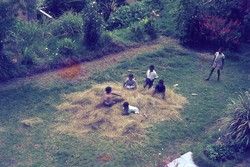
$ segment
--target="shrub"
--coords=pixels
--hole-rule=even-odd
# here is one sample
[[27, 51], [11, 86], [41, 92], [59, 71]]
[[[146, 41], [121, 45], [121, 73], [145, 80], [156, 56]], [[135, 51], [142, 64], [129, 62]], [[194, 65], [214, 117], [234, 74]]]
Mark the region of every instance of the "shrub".
[[228, 127], [227, 136], [229, 139], [229, 144], [233, 146], [237, 149], [245, 149], [249, 147], [250, 145], [250, 95], [248, 91], [244, 92], [246, 93], [241, 93], [238, 98], [239, 99], [233, 100], [231, 100], [231, 102], [228, 107], [228, 116], [229, 120], [227, 121], [226, 126]]
[[11, 31], [9, 31], [15, 24], [15, 19], [14, 15], [16, 11], [14, 9], [14, 4], [13, 6], [12, 2], [4, 1], [5, 2], [0, 2], [0, 31], [0, 56], [2, 53], [4, 42], [4, 41], [6, 37], [9, 33]]
[[64, 12], [69, 11], [79, 12], [85, 7], [87, 0], [44, 0], [44, 3], [46, 7], [46, 10], [50, 13], [55, 17], [60, 17]]
[[137, 42], [142, 42], [146, 40], [145, 32], [144, 31], [144, 27], [142, 23], [135, 23], [129, 27], [131, 35], [131, 39]]
[[204, 154], [210, 159], [214, 161], [218, 161], [223, 162], [227, 160], [229, 160], [235, 158], [235, 153], [233, 149], [229, 146], [222, 144], [209, 144], [211, 145], [207, 145], [206, 150], [205, 148]]
[[104, 20], [107, 21], [109, 18], [111, 13], [117, 8], [125, 4], [125, 0], [96, 0], [96, 1], [98, 5], [99, 10], [102, 12]]
[[232, 49], [236, 49], [239, 47], [240, 43], [241, 34], [240, 29], [240, 22], [236, 20], [237, 21], [233, 21], [231, 20], [228, 22], [227, 20], [217, 16], [212, 16], [207, 14], [203, 14], [200, 18], [199, 23], [199, 31], [197, 35], [199, 35], [201, 40], [207, 41], [213, 43], [218, 46], [220, 46], [227, 47]]
[[128, 6], [123, 6], [119, 8], [112, 14], [107, 22], [107, 29], [112, 30], [116, 28], [122, 28], [130, 26], [131, 23], [140, 21], [141, 20], [147, 17], [150, 17], [151, 13], [151, 9], [150, 11], [149, 7], [144, 7], [146, 6], [144, 2], [142, 1], [143, 2], [138, 2], [130, 5]]
[[75, 47], [75, 41], [74, 41], [70, 38], [65, 38], [61, 40], [59, 40], [57, 44], [59, 53], [64, 57], [72, 57], [70, 56], [74, 55]]
[[144, 26], [145, 32], [149, 35], [151, 39], [156, 39], [157, 37], [157, 28], [155, 20], [152, 18], [146, 18], [144, 22]]
[[84, 41], [86, 46], [90, 49], [94, 49], [96, 45], [97, 44], [102, 32], [102, 18], [100, 14], [98, 13], [97, 9], [97, 5], [95, 1], [93, 1], [86, 6], [84, 16]]
[[4, 81], [15, 76], [16, 71], [16, 67], [13, 61], [12, 61], [5, 56], [3, 54], [0, 58], [0, 81]]
[[55, 36], [72, 37], [82, 35], [83, 31], [82, 32], [83, 26], [83, 22], [82, 17], [80, 14], [72, 13], [71, 11], [69, 12], [68, 12], [63, 15], [49, 24], [48, 27], [48, 31], [53, 33], [52, 34]]
[[106, 32], [102, 33], [102, 34], [99, 41], [99, 45], [102, 47], [107, 47], [111, 45], [112, 44], [112, 40], [113, 40], [111, 36], [108, 32]]
[[132, 24], [129, 28], [130, 29], [131, 37], [131, 38], [137, 42], [141, 42], [145, 41], [149, 39], [156, 39], [157, 37], [157, 32], [156, 25], [153, 19], [151, 18], [144, 18], [146, 19], [142, 19], [140, 22]]

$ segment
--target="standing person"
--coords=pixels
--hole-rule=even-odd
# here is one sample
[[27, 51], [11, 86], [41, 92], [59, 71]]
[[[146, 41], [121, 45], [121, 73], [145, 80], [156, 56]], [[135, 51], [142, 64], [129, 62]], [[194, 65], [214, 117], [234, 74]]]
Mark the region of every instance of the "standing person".
[[154, 66], [152, 65], [151, 64], [146, 74], [146, 79], [144, 83], [144, 87], [143, 85], [144, 89], [148, 84], [148, 89], [150, 89], [153, 85], [154, 80], [159, 77], [157, 75], [157, 74], [154, 69]]
[[136, 89], [137, 85], [135, 80], [133, 74], [129, 74], [127, 79], [124, 81], [124, 85], [123, 86], [127, 89], [131, 90]]
[[122, 115], [129, 115], [130, 113], [134, 113], [138, 114], [139, 113], [139, 109], [136, 107], [129, 105], [129, 103], [128, 102], [124, 102], [123, 105], [123, 111]]
[[162, 95], [162, 99], [165, 99], [165, 94], [166, 88], [164, 84], [164, 82], [161, 78], [161, 80], [159, 80], [158, 84], [156, 86], [154, 91], [152, 95], [153, 97], [156, 93], [160, 93]]
[[216, 52], [212, 62], [212, 68], [209, 75], [209, 76], [204, 80], [209, 81], [210, 78], [215, 69], [217, 68], [217, 75], [218, 73], [217, 81], [221, 80], [220, 79], [220, 70], [223, 70], [224, 64], [225, 55], [222, 52], [222, 48], [219, 48], [217, 52]]

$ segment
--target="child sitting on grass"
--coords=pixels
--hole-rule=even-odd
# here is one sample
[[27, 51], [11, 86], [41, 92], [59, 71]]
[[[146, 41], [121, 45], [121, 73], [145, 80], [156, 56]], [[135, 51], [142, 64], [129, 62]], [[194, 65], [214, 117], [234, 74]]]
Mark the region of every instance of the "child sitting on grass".
[[136, 89], [137, 85], [136, 84], [136, 80], [135, 82], [133, 74], [129, 74], [127, 79], [124, 81], [124, 85], [123, 86], [127, 89], [131, 90]]
[[164, 84], [164, 82], [161, 78], [161, 80], [159, 80], [158, 84], [156, 86], [154, 91], [152, 95], [153, 97], [156, 93], [160, 93], [162, 97], [162, 99], [165, 99], [165, 94], [166, 88]]
[[124, 101], [124, 99], [120, 98], [116, 98], [117, 96], [121, 97], [121, 95], [114, 93], [112, 93], [112, 88], [109, 86], [105, 88], [106, 94], [105, 92], [103, 103], [104, 106], [108, 107], [112, 107], [114, 104]]

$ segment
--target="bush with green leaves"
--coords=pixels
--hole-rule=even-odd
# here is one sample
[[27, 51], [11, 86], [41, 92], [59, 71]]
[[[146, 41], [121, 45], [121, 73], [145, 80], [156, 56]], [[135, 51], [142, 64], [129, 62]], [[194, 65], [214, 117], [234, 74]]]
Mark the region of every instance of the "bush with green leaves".
[[48, 32], [49, 30], [52, 34], [52, 35], [60, 37], [68, 37], [81, 36], [83, 32], [83, 22], [82, 17], [80, 14], [74, 13], [72, 11], [68, 11], [70, 12], [67, 12], [57, 19], [51, 22], [48, 26]]
[[98, 4], [98, 8], [101, 12], [103, 15], [104, 20], [107, 21], [109, 18], [111, 13], [115, 11], [116, 9], [117, 8], [121, 6], [126, 4], [126, 0], [96, 0], [97, 4]]
[[139, 22], [132, 24], [129, 28], [131, 35], [131, 39], [137, 42], [141, 42], [149, 40], [156, 39], [157, 37], [157, 29], [156, 24], [154, 20], [155, 19], [150, 18], [146, 18], [144, 19], [143, 19]]
[[123, 6], [119, 8], [113, 13], [111, 15], [107, 22], [107, 29], [112, 30], [116, 28], [122, 28], [130, 26], [132, 23], [137, 22], [138, 22], [143, 19], [151, 16], [151, 11], [149, 7], [143, 1], [141, 2], [137, 2], [133, 4], [125, 6]]
[[74, 56], [75, 48], [75, 41], [70, 38], [66, 38], [59, 40], [57, 43], [58, 48], [58, 52], [64, 57], [68, 57], [70, 58], [73, 54]]
[[238, 50], [242, 40], [242, 35], [247, 34], [247, 29], [244, 29], [244, 24], [245, 26], [248, 20], [244, 19], [248, 12], [246, 11], [250, 9], [247, 6], [247, 0], [238, 1], [238, 0], [209, 1], [190, 0], [180, 0], [179, 14], [178, 21], [178, 28], [180, 35], [181, 42], [186, 45], [197, 47], [202, 47], [207, 46], [228, 48], [232, 50]]
[[29, 66], [41, 64], [41, 62], [45, 62], [45, 61], [41, 59], [45, 59], [48, 55], [49, 50], [47, 45], [46, 42], [49, 36], [45, 31], [44, 25], [41, 25], [35, 22], [28, 22], [18, 21], [15, 27], [15, 28], [8, 37], [8, 39], [11, 43], [11, 45], [6, 47], [6, 50], [12, 51], [12, 53], [18, 55], [18, 59], [20, 60], [21, 64]]
[[225, 126], [229, 128], [226, 129], [228, 129], [226, 134], [229, 139], [229, 144], [236, 148], [237, 149], [245, 149], [249, 147], [250, 147], [250, 95], [249, 90], [245, 92], [240, 94], [238, 98], [239, 99], [235, 99], [231, 100], [231, 102], [228, 106], [228, 118], [226, 122], [225, 121]]
[[84, 19], [84, 42], [88, 49], [94, 49], [96, 46], [101, 35], [103, 28], [103, 22], [102, 17], [100, 13], [98, 13], [98, 10], [97, 5], [95, 1], [92, 1], [86, 5], [86, 7], [84, 11]]
[[0, 81], [3, 81], [13, 76], [13, 71], [15, 66], [13, 62], [12, 61], [12, 57], [4, 53], [4, 44], [5, 46], [7, 42], [8, 44], [6, 37], [10, 34], [13, 27], [15, 26], [16, 22], [15, 14], [16, 12], [13, 1], [1, 1], [0, 4], [0, 47]]
[[235, 152], [232, 147], [229, 146], [224, 144], [209, 144], [211, 145], [207, 145], [206, 150], [205, 148], [204, 154], [210, 159], [214, 161], [218, 161], [223, 162], [227, 160], [230, 160], [235, 158]]
[[64, 14], [65, 12], [70, 11], [78, 12], [82, 11], [82, 10], [85, 6], [87, 2], [87, 0], [44, 0], [44, 6], [46, 7], [46, 11], [52, 15], [57, 18]]

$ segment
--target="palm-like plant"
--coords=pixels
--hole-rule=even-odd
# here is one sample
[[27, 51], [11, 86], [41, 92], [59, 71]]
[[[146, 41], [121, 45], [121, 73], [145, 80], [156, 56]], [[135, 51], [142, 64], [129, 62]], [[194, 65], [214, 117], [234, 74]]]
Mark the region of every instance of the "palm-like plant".
[[115, 11], [116, 8], [120, 6], [125, 4], [125, 0], [96, 0], [97, 4], [98, 4], [101, 11], [102, 11], [104, 20], [107, 21], [109, 18], [112, 12]]
[[250, 146], [250, 94], [247, 90], [245, 93], [240, 93], [239, 98], [235, 100], [231, 100], [231, 102], [228, 107], [229, 111], [228, 127], [228, 131], [226, 135], [227, 136], [229, 140], [229, 144], [237, 148], [238, 149], [242, 149], [246, 148]]

